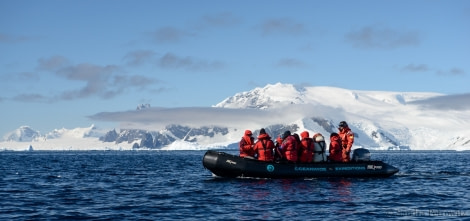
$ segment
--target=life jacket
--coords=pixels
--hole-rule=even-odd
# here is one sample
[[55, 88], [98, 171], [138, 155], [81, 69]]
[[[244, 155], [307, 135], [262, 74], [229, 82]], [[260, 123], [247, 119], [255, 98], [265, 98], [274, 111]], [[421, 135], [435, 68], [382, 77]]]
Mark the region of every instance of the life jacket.
[[343, 158], [342, 157], [342, 151], [341, 140], [338, 134], [337, 133], [333, 133], [330, 137], [329, 153], [329, 157], [330, 161], [338, 162], [342, 162]]
[[281, 146], [281, 150], [285, 159], [286, 159], [291, 162], [297, 162], [298, 158], [297, 142], [295, 138], [291, 135], [284, 139], [282, 144]]
[[313, 136], [314, 145], [313, 158], [313, 162], [326, 162], [327, 160], [325, 152], [326, 150], [326, 143], [322, 134], [318, 133]]
[[255, 152], [253, 148], [254, 138], [246, 135], [244, 135], [241, 140], [239, 144], [240, 156], [241, 157], [253, 157], [255, 156]]
[[275, 147], [273, 142], [269, 136], [268, 134], [260, 134], [258, 137], [258, 141], [255, 143], [254, 148], [255, 154], [256, 152], [258, 156], [258, 160], [263, 161], [273, 161], [274, 159], [274, 149]]
[[313, 139], [308, 137], [301, 139], [300, 151], [299, 162], [304, 163], [311, 163], [313, 159], [313, 154], [314, 148]]

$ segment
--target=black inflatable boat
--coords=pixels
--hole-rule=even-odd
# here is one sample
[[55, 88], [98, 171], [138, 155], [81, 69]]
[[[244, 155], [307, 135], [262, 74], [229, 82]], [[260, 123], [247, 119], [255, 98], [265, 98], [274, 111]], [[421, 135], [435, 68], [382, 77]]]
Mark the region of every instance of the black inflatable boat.
[[387, 164], [381, 161], [369, 161], [370, 153], [368, 156], [369, 151], [365, 149], [361, 149], [361, 153], [354, 153], [351, 162], [347, 163], [320, 162], [318, 163], [298, 163], [276, 162], [266, 162], [248, 158], [244, 158], [223, 152], [214, 151], [210, 150], [206, 152], [203, 158], [203, 166], [217, 176], [224, 177], [242, 177], [265, 178], [301, 178], [324, 177], [387, 177], [391, 176], [399, 171], [396, 167]]

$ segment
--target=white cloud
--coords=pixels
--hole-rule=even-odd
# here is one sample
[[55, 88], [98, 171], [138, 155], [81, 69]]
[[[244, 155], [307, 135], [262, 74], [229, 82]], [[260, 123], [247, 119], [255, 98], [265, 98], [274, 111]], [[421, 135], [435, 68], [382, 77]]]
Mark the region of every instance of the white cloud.
[[345, 36], [347, 41], [348, 41], [356, 47], [366, 49], [374, 48], [389, 49], [419, 45], [420, 41], [420, 35], [415, 31], [409, 31], [399, 30], [393, 29], [379, 25], [370, 25], [372, 26], [367, 26], [349, 33]]
[[254, 128], [266, 126], [273, 124], [286, 123], [291, 123], [303, 117], [319, 113], [320, 107], [312, 105], [290, 105], [284, 107], [266, 110], [254, 109], [237, 109], [209, 107], [192, 107], [170, 108], [149, 108], [137, 111], [111, 112], [104, 112], [98, 113], [88, 117], [94, 120], [117, 122], [121, 122], [123, 128], [136, 128], [163, 129], [166, 125], [173, 124], [177, 124], [198, 127], [210, 125], [239, 128]]

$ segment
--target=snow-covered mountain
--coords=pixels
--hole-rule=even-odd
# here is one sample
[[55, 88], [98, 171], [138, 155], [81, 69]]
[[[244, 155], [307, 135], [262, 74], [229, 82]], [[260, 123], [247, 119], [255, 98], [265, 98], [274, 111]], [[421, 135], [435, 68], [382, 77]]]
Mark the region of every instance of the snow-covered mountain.
[[89, 126], [91, 127], [85, 128], [66, 129], [64, 128], [60, 129], [56, 129], [42, 136], [39, 131], [36, 131], [28, 126], [22, 126], [16, 130], [7, 134], [4, 138], [5, 141], [10, 142], [28, 142], [44, 140], [51, 139], [74, 138], [80, 139], [90, 137], [97, 137], [101, 136], [101, 132], [97, 131], [97, 128], [93, 125]]
[[[251, 91], [239, 93], [214, 106], [224, 108], [253, 108], [264, 109], [285, 108], [297, 113], [299, 108], [305, 109], [299, 112], [304, 115], [295, 122], [299, 127], [298, 132], [305, 130], [328, 134], [335, 130], [337, 124], [342, 120], [346, 120], [356, 135], [355, 145], [385, 149], [392, 147], [408, 147], [412, 149], [450, 149], [457, 150], [470, 149], [470, 103], [469, 96], [463, 96], [453, 102], [442, 102], [451, 98], [441, 94], [435, 93], [400, 92], [368, 91], [349, 90], [331, 87], [297, 87], [293, 85], [280, 83], [273, 85], [268, 85], [263, 88], [256, 88]], [[433, 105], [439, 103], [445, 107]], [[468, 106], [461, 106], [466, 102]]]
[[95, 150], [122, 149], [122, 147], [111, 145], [103, 145], [103, 143], [99, 141], [99, 138], [104, 132], [98, 129], [92, 124], [90, 127], [69, 129], [61, 128], [63, 129], [56, 129], [43, 135], [38, 131], [26, 126], [23, 126], [16, 130], [4, 136], [4, 141], [0, 143], [0, 150], [68, 150]]
[[25, 142], [29, 142], [34, 141], [39, 139], [41, 135], [40, 134], [38, 131], [36, 131], [28, 126], [22, 126], [14, 131], [13, 131], [6, 135], [5, 134], [4, 140], [8, 141]]
[[[207, 124], [170, 123], [159, 129], [134, 127], [130, 129], [122, 128], [118, 130], [112, 129], [105, 132], [96, 129], [96, 127], [55, 130], [43, 136], [27, 127], [22, 127], [5, 137], [6, 141], [0, 144], [0, 149], [12, 149], [25, 150], [31, 145], [36, 149], [163, 149], [187, 149], [236, 148], [244, 129], [252, 129], [256, 135], [260, 128], [265, 128], [273, 138], [287, 130], [298, 133], [307, 130], [310, 134], [321, 133], [326, 136], [335, 131], [339, 121], [346, 120], [356, 136], [355, 147], [365, 147], [373, 149], [385, 149], [470, 150], [470, 96], [448, 96], [436, 93], [366, 91], [352, 90], [330, 87], [304, 87], [278, 83], [239, 93], [201, 112], [217, 111], [210, 112], [211, 121], [206, 120]], [[152, 108], [147, 104], [138, 106], [136, 111], [128, 114], [141, 114], [161, 110]], [[222, 123], [215, 123], [218, 113], [223, 111]], [[147, 115], [148, 119], [159, 115], [163, 119], [166, 112]], [[241, 125], [235, 122], [249, 122]], [[195, 113], [192, 118], [199, 118]], [[174, 111], [166, 111], [174, 115]]]

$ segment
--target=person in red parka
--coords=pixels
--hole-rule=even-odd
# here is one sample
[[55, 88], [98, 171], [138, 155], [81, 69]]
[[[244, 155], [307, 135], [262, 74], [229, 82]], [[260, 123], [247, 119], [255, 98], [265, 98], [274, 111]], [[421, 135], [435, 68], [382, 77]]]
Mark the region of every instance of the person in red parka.
[[309, 133], [308, 131], [304, 131], [299, 135], [301, 136], [300, 149], [299, 154], [300, 152], [299, 161], [299, 162], [304, 163], [311, 163], [313, 160], [314, 143], [312, 138], [309, 137]]
[[343, 161], [342, 154], [342, 150], [341, 141], [340, 137], [338, 133], [331, 133], [330, 137], [329, 154], [329, 160], [333, 162], [341, 162]]
[[284, 159], [285, 159], [289, 162], [297, 162], [298, 160], [298, 154], [297, 143], [296, 139], [292, 136], [290, 131], [285, 131], [282, 136], [281, 138], [282, 140], [282, 144], [281, 144], [279, 149], [280, 149]]
[[239, 141], [239, 145], [240, 157], [246, 157], [253, 158], [255, 157], [254, 144], [254, 137], [253, 139], [251, 130], [245, 130], [244, 136], [242, 137], [240, 143]]
[[347, 123], [345, 121], [341, 121], [339, 124], [338, 128], [339, 130], [339, 135], [341, 139], [342, 150], [342, 154], [343, 162], [349, 162], [350, 160], [350, 154], [352, 146], [354, 142], [354, 135], [350, 128], [349, 128]]
[[264, 128], [262, 128], [259, 135], [257, 139], [258, 139], [254, 146], [254, 150], [258, 157], [258, 160], [263, 161], [273, 161], [274, 159], [274, 147], [275, 149], [274, 143], [271, 139], [271, 137], [266, 133]]

